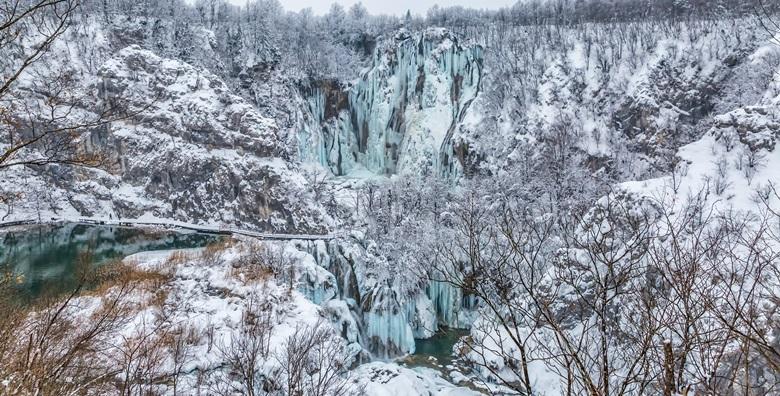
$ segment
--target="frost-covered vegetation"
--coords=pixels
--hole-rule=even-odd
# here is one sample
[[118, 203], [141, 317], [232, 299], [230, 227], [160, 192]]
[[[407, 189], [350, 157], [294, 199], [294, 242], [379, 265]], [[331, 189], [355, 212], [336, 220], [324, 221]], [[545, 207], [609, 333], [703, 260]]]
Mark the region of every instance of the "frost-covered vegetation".
[[[5, 221], [63, 219], [129, 220], [275, 233], [287, 241], [257, 242], [242, 237], [198, 252], [143, 253], [83, 276], [83, 288], [24, 306], [12, 296], [16, 273], [1, 278], [0, 379], [1, 394], [272, 394], [299, 395], [384, 394], [765, 395], [780, 393], [779, 301], [780, 263], [780, 157], [775, 145], [780, 133], [780, 29], [777, 4], [759, 0], [577, 0], [522, 1], [500, 11], [434, 7], [424, 16], [370, 16], [360, 3], [347, 9], [335, 4], [326, 15], [284, 11], [277, 0], [259, 0], [238, 7], [225, 1], [13, 0], [0, 4], [0, 217]], [[469, 331], [453, 348], [453, 363], [444, 368], [428, 358], [425, 369], [404, 367], [417, 341], [445, 329]]]

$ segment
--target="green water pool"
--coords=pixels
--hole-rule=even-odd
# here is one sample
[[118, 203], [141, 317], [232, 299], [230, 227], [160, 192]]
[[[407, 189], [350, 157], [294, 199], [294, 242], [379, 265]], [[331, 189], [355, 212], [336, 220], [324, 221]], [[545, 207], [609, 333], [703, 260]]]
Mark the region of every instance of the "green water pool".
[[82, 252], [87, 252], [92, 258], [92, 264], [97, 265], [143, 251], [193, 248], [202, 247], [218, 240], [220, 236], [190, 232], [159, 231], [149, 229], [99, 225], [67, 224], [42, 225], [4, 230], [0, 229], [0, 269], [21, 276], [17, 287], [20, 297], [34, 298], [48, 292], [55, 293], [67, 290], [76, 284], [75, 273], [78, 259]]

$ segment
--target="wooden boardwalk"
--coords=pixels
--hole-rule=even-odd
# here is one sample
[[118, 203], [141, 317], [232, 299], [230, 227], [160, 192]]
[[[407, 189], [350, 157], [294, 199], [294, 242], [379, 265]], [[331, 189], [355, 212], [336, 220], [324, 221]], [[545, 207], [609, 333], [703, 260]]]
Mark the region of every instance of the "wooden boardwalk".
[[51, 218], [53, 219], [40, 221], [35, 219], [27, 220], [22, 220], [0, 223], [0, 228], [23, 225], [46, 224], [71, 223], [89, 225], [98, 225], [128, 227], [157, 227], [172, 230], [181, 229], [194, 231], [202, 233], [225, 235], [240, 235], [265, 240], [330, 240], [342, 237], [344, 233], [318, 234], [291, 234], [260, 232], [256, 231], [227, 227], [220, 227], [199, 225], [177, 222], [153, 222], [133, 220], [124, 220], [118, 221], [112, 220], [85, 218], [81, 218], [73, 220], [67, 219]]

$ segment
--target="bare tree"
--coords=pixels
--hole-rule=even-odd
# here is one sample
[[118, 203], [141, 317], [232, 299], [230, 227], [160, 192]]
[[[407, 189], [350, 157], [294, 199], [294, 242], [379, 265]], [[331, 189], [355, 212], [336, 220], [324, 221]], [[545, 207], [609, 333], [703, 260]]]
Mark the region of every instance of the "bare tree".
[[[92, 119], [73, 121], [72, 116], [78, 104], [70, 92], [73, 82], [70, 75], [53, 73], [49, 75], [43, 75], [32, 66], [41, 62], [52, 46], [68, 29], [79, 2], [69, 0], [14, 0], [0, 5], [0, 51], [8, 56], [2, 63], [3, 71], [0, 83], [0, 132], [4, 135], [3, 144], [0, 148], [0, 170], [18, 165], [41, 165], [53, 163], [62, 163], [94, 166], [102, 163], [103, 159], [95, 153], [87, 153], [78, 147], [78, 137], [83, 131], [104, 124], [109, 112], [98, 115]], [[19, 79], [27, 75], [31, 81], [28, 86], [20, 86]], [[19, 59], [11, 55], [13, 50], [23, 53]], [[27, 92], [19, 93], [15, 91], [20, 88]]]
[[[534, 219], [532, 213], [514, 212], [509, 205], [503, 206], [499, 214], [492, 213], [475, 194], [466, 194], [463, 200], [453, 208], [451, 221], [456, 235], [450, 240], [442, 239], [443, 243], [435, 246], [432, 253], [425, 259], [435, 260], [435, 270], [431, 275], [433, 281], [448, 283], [462, 290], [466, 294], [477, 297], [493, 320], [480, 322], [482, 337], [473, 340], [470, 350], [479, 357], [473, 362], [491, 374], [500, 383], [523, 394], [532, 394], [531, 381], [528, 371], [531, 355], [528, 350], [529, 335], [523, 333], [523, 329], [533, 332], [538, 325], [539, 316], [537, 311], [523, 302], [521, 294], [534, 294], [543, 269], [539, 261], [553, 229], [553, 223]], [[488, 358], [496, 355], [504, 357], [511, 369], [509, 373], [503, 373]], [[513, 250], [512, 242], [522, 240], [526, 243], [522, 248]], [[507, 355], [507, 351], [517, 349], [519, 356]], [[515, 225], [523, 225], [517, 230]]]
[[169, 333], [166, 342], [169, 352], [172, 365], [172, 371], [170, 375], [172, 386], [172, 392], [174, 396], [179, 394], [181, 378], [186, 366], [195, 358], [192, 347], [201, 338], [201, 334], [197, 331], [195, 327], [184, 324], [180, 324], [173, 327]]
[[780, 42], [777, 41], [776, 35], [780, 29], [780, 23], [778, 17], [778, 6], [771, 1], [761, 0], [756, 0], [753, 6], [754, 13], [757, 17], [760, 27], [769, 34], [773, 43], [780, 46]]
[[261, 284], [271, 278], [286, 283], [288, 294], [295, 290], [296, 274], [295, 261], [287, 254], [282, 246], [274, 246], [257, 242], [252, 242], [247, 245], [245, 250], [237, 262], [234, 267], [233, 272], [240, 275], [244, 281], [259, 282]]
[[732, 343], [723, 349], [719, 367], [713, 368], [708, 389], [715, 393], [738, 388], [744, 394], [756, 394], [777, 392], [780, 387], [780, 351], [774, 335], [780, 327], [777, 314], [780, 298], [777, 291], [780, 284], [780, 273], [776, 267], [780, 256], [776, 231], [777, 218], [770, 207], [761, 214], [727, 212], [720, 217], [723, 227], [730, 230], [716, 266], [710, 269], [717, 280], [715, 296], [709, 300], [711, 312], [724, 332], [729, 333]]
[[653, 225], [658, 209], [648, 201], [618, 191], [599, 200], [592, 209], [581, 216], [574, 213], [572, 223], [564, 221], [561, 228], [562, 248], [557, 252], [550, 271], [551, 281], [547, 282], [546, 290], [534, 300], [540, 309], [544, 325], [553, 335], [555, 348], [548, 351], [557, 367], [565, 367], [566, 379], [572, 378], [577, 389], [592, 395], [622, 395], [647, 392], [652, 372], [648, 368], [649, 355], [659, 326], [651, 314], [653, 304], [646, 292], [646, 266], [644, 257], [653, 235]]
[[0, 68], [0, 152], [0, 171], [16, 166], [60, 164], [93, 167], [104, 167], [110, 165], [108, 155], [95, 148], [89, 148], [83, 137], [96, 129], [107, 127], [110, 123], [139, 115], [152, 105], [154, 98], [147, 104], [134, 109], [122, 97], [106, 97], [95, 100], [93, 93], [84, 93], [76, 75], [70, 70], [49, 59], [58, 55], [52, 52], [55, 43], [62, 39], [71, 26], [81, 4], [78, 0], [11, 0], [0, 4]]
[[293, 333], [288, 337], [280, 354], [277, 358], [286, 382], [284, 389], [286, 396], [333, 396], [353, 394], [359, 394], [360, 390], [351, 382], [347, 371], [348, 367], [346, 348], [341, 338], [323, 320], [319, 320], [312, 326], [298, 325]]
[[[663, 388], [665, 393], [685, 393], [693, 390], [715, 392], [713, 375], [721, 370], [727, 348], [734, 338], [732, 333], [719, 324], [712, 312], [712, 302], [722, 298], [717, 286], [719, 282], [716, 274], [720, 271], [723, 258], [730, 254], [726, 243], [729, 234], [735, 231], [721, 226], [713, 205], [707, 204], [709, 195], [703, 190], [680, 203], [675, 208], [662, 211], [658, 233], [647, 254], [650, 291], [653, 295], [654, 317], [661, 327], [656, 343], [660, 344], [654, 352], [654, 360], [664, 361]], [[664, 200], [658, 200], [659, 206], [663, 206]]]
[[[118, 278], [112, 291], [99, 299], [99, 307], [90, 314], [88, 321], [75, 320], [77, 311], [84, 309], [79, 298], [81, 290], [91, 282], [82, 276], [79, 285], [66, 295], [49, 302], [43, 301], [38, 303], [40, 308], [31, 313], [27, 309], [18, 315], [11, 314], [2, 316], [0, 351], [2, 359], [0, 365], [0, 377], [8, 380], [2, 393], [10, 395], [45, 394], [81, 394], [87, 390], [94, 391], [111, 389], [111, 382], [117, 371], [105, 363], [100, 354], [110, 348], [112, 338], [125, 322], [129, 302], [128, 297], [135, 287], [128, 277]], [[84, 266], [91, 262], [85, 255], [81, 260]]]
[[250, 396], [262, 394], [274, 387], [272, 378], [264, 378], [261, 365], [270, 357], [270, 340], [277, 321], [274, 308], [270, 301], [265, 301], [260, 294], [252, 294], [247, 301], [247, 306], [237, 332], [231, 335], [229, 343], [225, 345], [218, 345], [219, 353], [224, 361], [229, 372], [227, 388], [231, 391]]
[[[0, 4], [0, 51], [28, 44], [33, 50], [29, 53], [25, 54], [18, 60], [3, 60], [10, 64], [3, 64], [2, 82], [0, 86], [0, 98], [5, 98], [10, 91], [13, 85], [26, 70], [43, 56], [53, 43], [68, 29], [71, 19], [78, 5], [78, 1], [64, 0], [15, 0]], [[23, 43], [24, 40], [35, 40], [31, 44]]]
[[134, 333], [127, 335], [119, 334], [120, 342], [115, 347], [117, 358], [113, 365], [118, 371], [116, 389], [119, 395], [128, 396], [139, 394], [152, 394], [155, 386], [171, 377], [176, 378], [170, 373], [163, 371], [164, 363], [168, 357], [167, 343], [171, 328], [170, 324], [161, 318], [149, 318], [148, 324], [145, 317], [136, 328]]
[[[454, 234], [436, 247], [423, 259], [436, 263], [432, 276], [435, 281], [446, 282], [477, 298], [483, 312], [466, 344], [470, 361], [494, 381], [522, 394], [532, 394], [535, 380], [529, 370], [532, 363], [541, 363], [560, 377], [566, 394], [623, 395], [647, 392], [655, 380], [661, 364], [652, 361], [662, 324], [656, 317], [656, 305], [648, 285], [646, 255], [654, 235], [653, 226], [658, 215], [658, 208], [646, 200], [616, 192], [602, 199], [590, 210], [582, 214], [567, 212], [565, 217], [548, 213], [532, 203], [520, 200], [494, 201], [489, 207], [471, 194], [449, 211]], [[497, 357], [504, 362], [495, 363]]]

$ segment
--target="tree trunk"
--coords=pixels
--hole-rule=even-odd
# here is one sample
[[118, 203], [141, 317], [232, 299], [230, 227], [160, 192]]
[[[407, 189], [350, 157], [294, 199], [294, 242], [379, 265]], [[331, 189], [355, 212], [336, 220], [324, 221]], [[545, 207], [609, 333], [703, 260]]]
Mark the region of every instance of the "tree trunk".
[[674, 358], [672, 349], [671, 340], [666, 339], [663, 343], [664, 357], [664, 396], [671, 396], [676, 390], [675, 382], [674, 365]]

